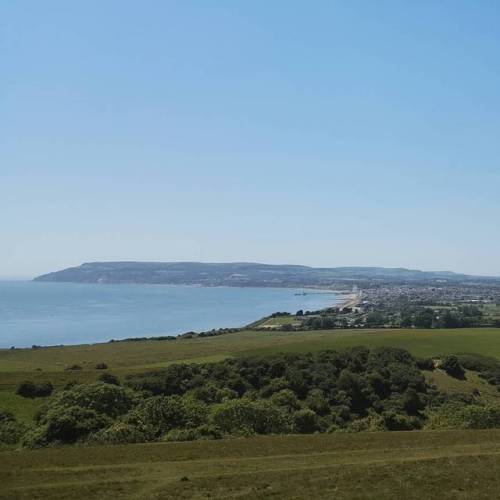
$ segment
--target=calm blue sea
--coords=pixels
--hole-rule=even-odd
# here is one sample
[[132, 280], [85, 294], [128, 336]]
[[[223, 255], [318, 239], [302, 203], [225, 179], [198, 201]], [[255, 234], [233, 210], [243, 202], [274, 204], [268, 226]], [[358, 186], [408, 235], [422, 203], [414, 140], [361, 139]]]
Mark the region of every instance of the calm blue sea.
[[294, 295], [305, 290], [299, 289], [267, 288], [242, 288], [222, 287], [212, 288], [181, 286], [143, 285], [106, 285], [28, 282], [0, 282], [0, 347], [92, 343], [137, 336], [176, 335], [188, 331], [202, 331], [214, 328], [242, 326], [275, 311], [294, 312], [299, 309], [312, 310], [326, 307], [338, 303], [338, 296], [332, 293], [312, 293], [308, 291], [307, 295]]

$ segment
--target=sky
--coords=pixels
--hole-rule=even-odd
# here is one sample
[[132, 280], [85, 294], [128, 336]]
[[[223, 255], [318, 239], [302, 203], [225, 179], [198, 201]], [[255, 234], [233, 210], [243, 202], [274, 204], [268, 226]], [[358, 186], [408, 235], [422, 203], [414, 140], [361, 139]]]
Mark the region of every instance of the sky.
[[86, 0], [81, 2], [20, 0], [0, 2], [0, 277], [29, 277], [85, 262], [115, 260], [295, 263], [316, 266], [383, 266], [500, 275], [500, 4], [497, 0], [347, 1], [225, 1]]

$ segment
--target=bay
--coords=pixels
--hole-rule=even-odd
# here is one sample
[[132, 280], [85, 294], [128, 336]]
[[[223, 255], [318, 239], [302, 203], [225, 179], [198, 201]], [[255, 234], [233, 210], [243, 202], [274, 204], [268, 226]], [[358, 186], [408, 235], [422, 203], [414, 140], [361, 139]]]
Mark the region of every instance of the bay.
[[65, 283], [19, 282], [0, 282], [0, 348], [27, 347], [34, 345], [84, 344], [134, 337], [176, 335], [189, 331], [204, 331], [214, 328], [239, 327], [277, 311], [295, 312], [299, 309], [315, 310], [334, 305], [339, 302], [339, 296], [331, 292], [284, 288], [254, 288], [182, 286], [125, 284], [111, 285]]

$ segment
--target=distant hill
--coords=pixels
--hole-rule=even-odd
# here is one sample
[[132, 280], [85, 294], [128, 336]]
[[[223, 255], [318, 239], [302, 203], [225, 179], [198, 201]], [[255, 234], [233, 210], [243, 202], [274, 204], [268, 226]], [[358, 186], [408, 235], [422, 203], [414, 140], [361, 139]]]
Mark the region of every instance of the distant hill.
[[188, 262], [93, 262], [36, 277], [34, 281], [55, 282], [100, 283], [130, 283], [175, 284], [218, 286], [328, 286], [336, 283], [347, 282], [351, 283], [371, 281], [396, 283], [415, 282], [457, 282], [484, 279], [451, 272], [430, 272], [400, 268], [357, 267], [316, 268], [297, 265], [275, 265], [252, 263], [210, 263]]

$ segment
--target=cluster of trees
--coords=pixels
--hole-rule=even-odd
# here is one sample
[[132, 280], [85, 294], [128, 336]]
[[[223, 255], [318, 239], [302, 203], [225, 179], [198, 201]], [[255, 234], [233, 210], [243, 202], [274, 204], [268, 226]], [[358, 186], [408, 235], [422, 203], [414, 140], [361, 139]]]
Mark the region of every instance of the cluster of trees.
[[462, 328], [482, 325], [483, 312], [477, 306], [471, 305], [464, 305], [456, 307], [444, 309], [435, 309], [427, 307], [422, 309], [414, 310], [407, 310], [402, 312], [401, 317], [401, 327], [409, 327], [413, 326], [419, 328]]
[[117, 379], [106, 381], [112, 374], [102, 374], [100, 382], [83, 385], [72, 385], [54, 395], [48, 404], [38, 412], [34, 427], [24, 435], [23, 442], [26, 446], [43, 446], [53, 443], [71, 443], [83, 441], [109, 443], [208, 438], [216, 438], [228, 435], [329, 432], [341, 430], [383, 429], [387, 430], [420, 429], [425, 419], [423, 411], [432, 396], [415, 359], [406, 351], [390, 348], [370, 350], [359, 347], [340, 352], [326, 351], [315, 354], [286, 354], [267, 357], [233, 359], [204, 365], [173, 365], [163, 370], [130, 376], [122, 386]]
[[308, 318], [302, 323], [301, 328], [304, 329], [318, 330], [323, 329], [344, 328], [348, 328], [348, 324], [347, 319], [343, 317], [333, 316], [321, 316], [317, 317], [312, 317]]
[[[283, 354], [265, 357], [236, 358], [210, 364], [172, 365], [162, 370], [129, 376], [123, 383], [110, 373], [101, 373], [99, 381], [91, 384], [68, 384], [63, 390], [57, 391], [36, 414], [34, 425], [27, 429], [6, 412], [0, 412], [0, 442], [20, 442], [29, 447], [40, 447], [55, 443], [129, 443], [165, 440], [217, 439], [229, 435], [329, 432], [371, 430], [409, 430], [423, 428], [478, 428], [500, 426], [500, 409], [486, 406], [472, 396], [467, 400], [448, 397], [427, 384], [421, 370], [435, 369], [432, 359], [415, 359], [406, 351], [394, 348], [369, 349], [358, 347], [342, 351], [325, 351], [313, 354]], [[477, 371], [492, 384], [500, 381], [500, 364], [495, 359], [472, 355], [442, 357], [440, 367], [453, 376], [463, 377], [464, 367]]]

